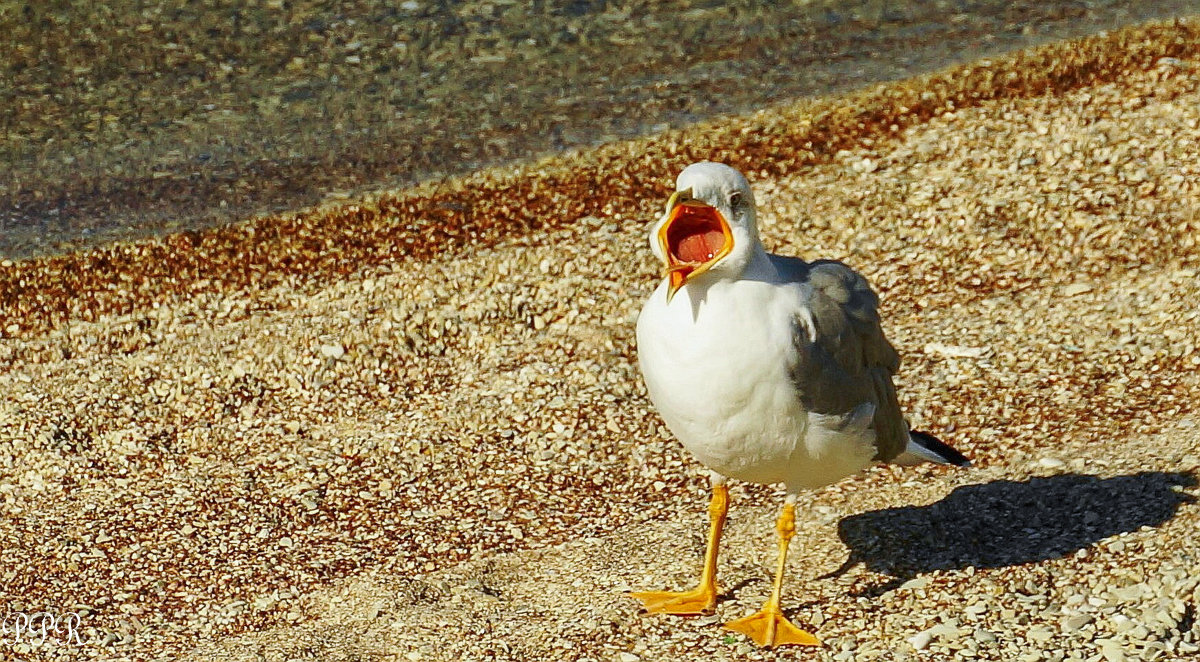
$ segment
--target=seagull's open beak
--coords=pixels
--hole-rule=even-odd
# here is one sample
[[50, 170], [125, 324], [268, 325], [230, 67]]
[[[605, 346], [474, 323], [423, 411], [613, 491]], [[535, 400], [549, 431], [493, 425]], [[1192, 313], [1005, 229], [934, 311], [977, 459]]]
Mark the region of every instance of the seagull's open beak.
[[658, 231], [658, 240], [665, 258], [663, 276], [669, 279], [667, 297], [669, 302], [678, 290], [692, 278], [706, 271], [730, 252], [733, 246], [733, 236], [729, 225], [719, 210], [714, 207], [691, 197], [691, 188], [672, 193], [667, 205], [668, 218]]

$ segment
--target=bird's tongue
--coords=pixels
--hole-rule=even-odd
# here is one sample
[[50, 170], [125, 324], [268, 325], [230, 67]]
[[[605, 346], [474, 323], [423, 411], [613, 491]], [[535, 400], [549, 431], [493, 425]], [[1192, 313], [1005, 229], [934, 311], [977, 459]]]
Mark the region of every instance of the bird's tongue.
[[686, 235], [679, 239], [674, 251], [677, 258], [683, 262], [702, 263], [712, 259], [723, 246], [724, 242], [724, 235], [718, 230], [710, 229]]
[[667, 234], [667, 242], [672, 259], [678, 263], [699, 265], [713, 259], [723, 248], [726, 241], [721, 222], [715, 209], [707, 206], [693, 205], [681, 206], [676, 210]]

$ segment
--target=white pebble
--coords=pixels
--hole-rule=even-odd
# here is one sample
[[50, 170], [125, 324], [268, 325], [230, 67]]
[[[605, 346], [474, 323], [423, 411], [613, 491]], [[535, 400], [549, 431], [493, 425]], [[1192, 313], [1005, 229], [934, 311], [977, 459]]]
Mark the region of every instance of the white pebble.
[[328, 358], [335, 359], [339, 359], [343, 357], [345, 352], [344, 348], [339, 342], [338, 344], [322, 345], [320, 349], [322, 355]]
[[922, 650], [928, 646], [933, 637], [933, 633], [929, 630], [925, 630], [908, 639], [909, 642], [915, 650]]

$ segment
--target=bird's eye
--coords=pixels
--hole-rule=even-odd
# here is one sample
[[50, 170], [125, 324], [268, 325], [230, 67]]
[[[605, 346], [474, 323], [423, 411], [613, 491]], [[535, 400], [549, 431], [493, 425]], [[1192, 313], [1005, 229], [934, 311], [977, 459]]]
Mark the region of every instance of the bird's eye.
[[742, 200], [742, 194], [737, 191], [733, 191], [729, 196], [729, 203], [731, 208], [736, 208], [741, 204]]

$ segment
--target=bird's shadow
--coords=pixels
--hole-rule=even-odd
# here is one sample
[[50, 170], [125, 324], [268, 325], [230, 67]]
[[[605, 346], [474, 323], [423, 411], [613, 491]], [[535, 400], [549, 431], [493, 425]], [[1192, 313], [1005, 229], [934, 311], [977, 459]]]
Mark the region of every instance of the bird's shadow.
[[862, 562], [869, 570], [893, 576], [895, 580], [864, 590], [864, 594], [879, 595], [922, 573], [967, 568], [996, 568], [1060, 558], [1113, 535], [1161, 525], [1173, 517], [1181, 504], [1195, 502], [1195, 498], [1176, 489], [1198, 484], [1192, 473], [1144, 472], [1107, 478], [1080, 474], [1066, 474], [1015, 481], [1003, 480], [959, 487], [939, 501], [929, 505], [882, 509], [848, 517], [839, 522], [838, 535], [851, 552], [848, 561], [826, 577], [837, 575]]

